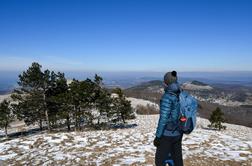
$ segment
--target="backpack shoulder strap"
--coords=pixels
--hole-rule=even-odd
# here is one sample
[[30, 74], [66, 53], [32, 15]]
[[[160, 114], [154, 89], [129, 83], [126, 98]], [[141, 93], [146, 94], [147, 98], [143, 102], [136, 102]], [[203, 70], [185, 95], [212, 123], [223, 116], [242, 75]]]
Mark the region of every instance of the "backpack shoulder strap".
[[181, 88], [179, 88], [179, 91], [177, 93], [173, 92], [167, 92], [170, 94], [176, 96], [179, 100], [179, 96], [182, 91], [183, 93], [183, 89]]

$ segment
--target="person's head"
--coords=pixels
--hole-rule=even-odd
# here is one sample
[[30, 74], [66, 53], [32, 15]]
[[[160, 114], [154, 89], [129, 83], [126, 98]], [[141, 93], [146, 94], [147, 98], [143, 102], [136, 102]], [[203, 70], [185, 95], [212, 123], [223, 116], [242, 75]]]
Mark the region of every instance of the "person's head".
[[164, 76], [164, 83], [165, 85], [169, 85], [173, 83], [177, 82], [177, 72], [175, 71], [171, 71], [173, 72], [167, 72]]

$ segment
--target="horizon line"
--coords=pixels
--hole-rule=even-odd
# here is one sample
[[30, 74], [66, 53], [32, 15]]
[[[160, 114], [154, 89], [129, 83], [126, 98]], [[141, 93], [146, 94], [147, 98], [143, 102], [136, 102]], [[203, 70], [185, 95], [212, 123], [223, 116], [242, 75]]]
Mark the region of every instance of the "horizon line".
[[[77, 70], [67, 70], [46, 68], [42, 68], [42, 72], [43, 71], [47, 69], [52, 70], [56, 72], [64, 72], [62, 73], [69, 72], [74, 72], [95, 73], [117, 73], [121, 72], [126, 73], [163, 73], [171, 71], [176, 71], [179, 73], [222, 73], [239, 72], [241, 73], [252, 72], [252, 70], [183, 70], [169, 69], [165, 71], [161, 70], [160, 71], [148, 70], [81, 70], [83, 69]], [[27, 70], [28, 69], [12, 70], [0, 69], [0, 72], [22, 72]]]

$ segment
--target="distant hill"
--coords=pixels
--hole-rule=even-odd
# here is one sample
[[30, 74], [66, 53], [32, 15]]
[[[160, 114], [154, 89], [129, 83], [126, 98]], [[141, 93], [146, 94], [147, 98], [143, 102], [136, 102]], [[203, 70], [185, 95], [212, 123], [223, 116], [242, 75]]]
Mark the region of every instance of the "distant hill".
[[126, 90], [130, 90], [128, 91], [132, 90], [148, 90], [148, 88], [154, 88], [154, 87], [158, 89], [158, 88], [162, 88], [162, 81], [158, 80], [155, 80], [151, 81], [145, 82], [135, 86], [131, 87]]
[[124, 90], [125, 94], [130, 97], [133, 97], [148, 100], [152, 101], [156, 103], [159, 103], [161, 93], [163, 92], [163, 88], [162, 81], [158, 80], [152, 80], [154, 81], [143, 82], [145, 83], [140, 83], [140, 84], [129, 88]]
[[[252, 127], [252, 88], [240, 85], [213, 84], [208, 84], [196, 80], [186, 82], [181, 85], [182, 88], [192, 94], [199, 102], [200, 106], [199, 113], [201, 117], [208, 118], [213, 110], [218, 106], [224, 111], [226, 120], [231, 123], [233, 123]], [[149, 81], [132, 87], [124, 90], [125, 94], [129, 97], [132, 97], [142, 99], [149, 100], [158, 104], [159, 104], [161, 96], [163, 93], [163, 89], [162, 81], [158, 80], [152, 80], [154, 81]]]

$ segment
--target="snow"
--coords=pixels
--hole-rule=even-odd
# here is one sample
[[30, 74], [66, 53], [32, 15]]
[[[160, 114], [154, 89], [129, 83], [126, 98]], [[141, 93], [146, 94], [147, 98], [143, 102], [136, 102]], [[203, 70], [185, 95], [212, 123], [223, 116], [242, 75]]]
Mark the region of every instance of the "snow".
[[192, 90], [211, 90], [214, 88], [208, 85], [202, 86], [204, 85], [197, 85], [191, 83], [191, 82], [187, 82], [183, 84], [182, 87], [183, 89]]
[[[129, 121], [128, 125], [136, 127], [129, 128], [93, 131], [77, 132], [45, 133], [35, 134], [18, 138], [0, 143], [0, 163], [5, 162], [9, 165], [70, 165], [115, 165], [154, 165], [154, 158], [156, 149], [153, 145], [159, 115], [138, 115], [136, 119]], [[201, 118], [197, 118], [197, 125], [192, 134], [183, 136], [183, 155], [186, 165], [192, 161], [197, 165], [202, 161], [210, 162], [215, 161], [217, 162], [211, 165], [230, 165], [230, 161], [234, 165], [251, 165], [252, 161], [252, 128], [230, 124], [224, 124], [228, 128], [223, 131], [212, 130], [208, 128], [209, 121]], [[130, 98], [133, 104], [151, 104], [149, 101]], [[191, 158], [197, 158], [194, 160]]]
[[[89, 165], [111, 165], [153, 165], [154, 162], [155, 148], [152, 144], [158, 119], [158, 115], [138, 115], [136, 120], [131, 120], [131, 124], [135, 123], [138, 125], [134, 128], [122, 129], [114, 129], [103, 131], [70, 132], [56, 133], [45, 133], [23, 137], [0, 143], [0, 159], [12, 165], [28, 165], [32, 162], [47, 165], [68, 165], [82, 163]], [[243, 163], [252, 162], [252, 129], [247, 127], [229, 124], [224, 124], [227, 126], [227, 130], [223, 131], [217, 131], [208, 129], [207, 126], [209, 122], [205, 119], [199, 118], [197, 120], [197, 127], [192, 134], [183, 136], [183, 155], [184, 159], [195, 157], [214, 158], [224, 162], [227, 161], [234, 161], [242, 164]]]
[[138, 162], [142, 163], [145, 162], [145, 157], [144, 156], [138, 157], [127, 157], [127, 156], [121, 159], [121, 162], [122, 160], [121, 164], [132, 165], [134, 163]]
[[148, 106], [146, 105], [154, 106], [157, 110], [159, 108], [158, 104], [155, 103], [147, 100], [134, 98], [130, 97], [128, 97], [127, 100], [131, 101], [131, 104], [133, 108], [135, 108], [139, 105], [144, 106]]
[[6, 99], [9, 100], [10, 100], [11, 94], [7, 94], [3, 95], [0, 95], [0, 102], [1, 102]]
[[[191, 153], [214, 158], [218, 157], [218, 159], [223, 160], [228, 160], [245, 161], [249, 159], [250, 161], [252, 158], [251, 147], [248, 140], [251, 140], [251, 134], [252, 130], [251, 128], [247, 128], [250, 132], [251, 133], [246, 133], [246, 131], [241, 130], [240, 129], [238, 133], [237, 130], [238, 125], [234, 125], [226, 124], [227, 126], [227, 130], [225, 131], [218, 131], [208, 130], [200, 128], [197, 128], [191, 135], [187, 136], [184, 137], [183, 145], [188, 145], [187, 148], [189, 147], [188, 151], [185, 156], [191, 155]], [[205, 124], [207, 120], [199, 118], [199, 121], [206, 121], [204, 122]], [[242, 157], [242, 155], [246, 155], [248, 157]], [[246, 135], [246, 138], [241, 136]], [[197, 149], [194, 150], [195, 146]]]
[[5, 132], [4, 131], [0, 129], [0, 136], [3, 135], [5, 135]]
[[0, 158], [0, 160], [7, 160], [13, 158], [17, 155], [16, 153], [12, 153], [12, 154], [1, 155]]

